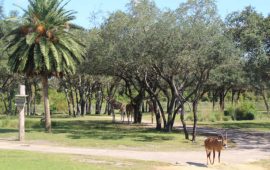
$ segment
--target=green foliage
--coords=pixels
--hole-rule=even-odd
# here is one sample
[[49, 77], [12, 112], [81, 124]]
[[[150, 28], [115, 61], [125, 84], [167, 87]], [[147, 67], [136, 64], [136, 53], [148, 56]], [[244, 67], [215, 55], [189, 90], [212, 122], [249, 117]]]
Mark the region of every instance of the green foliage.
[[51, 107], [50, 110], [51, 108], [52, 113], [66, 113], [68, 112], [68, 108], [66, 100], [65, 95], [63, 92], [59, 92], [55, 89], [50, 89], [49, 92], [50, 103]]
[[245, 102], [243, 103], [239, 106], [235, 108], [234, 107], [230, 107], [226, 110], [224, 111], [224, 115], [227, 116], [232, 116], [230, 117], [234, 120], [254, 120], [255, 118], [256, 113], [257, 113], [255, 105], [249, 102]]
[[5, 38], [6, 40], [6, 49], [10, 55], [8, 63], [12, 72], [25, 73], [28, 75], [38, 75], [59, 76], [59, 74], [75, 72], [75, 64], [82, 60], [85, 53], [84, 46], [76, 38], [72, 33], [72, 28], [74, 28], [72, 24], [67, 24], [75, 18], [73, 15], [75, 12], [63, 10], [65, 5], [61, 6], [62, 0], [46, 0], [42, 1], [38, 0], [29, 0], [30, 4], [27, 10], [25, 10], [24, 21], [22, 24], [18, 24], [18, 26], [10, 31]]

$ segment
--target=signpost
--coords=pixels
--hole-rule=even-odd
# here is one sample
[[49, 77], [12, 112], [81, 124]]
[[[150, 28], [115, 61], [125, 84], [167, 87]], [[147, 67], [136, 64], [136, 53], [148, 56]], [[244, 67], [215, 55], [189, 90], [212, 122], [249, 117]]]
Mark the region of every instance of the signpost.
[[27, 95], [25, 95], [25, 86], [23, 85], [21, 85], [19, 86], [20, 94], [15, 96], [15, 104], [19, 111], [19, 135], [18, 140], [20, 141], [24, 141], [25, 135], [25, 115], [24, 111], [26, 102], [26, 99]]

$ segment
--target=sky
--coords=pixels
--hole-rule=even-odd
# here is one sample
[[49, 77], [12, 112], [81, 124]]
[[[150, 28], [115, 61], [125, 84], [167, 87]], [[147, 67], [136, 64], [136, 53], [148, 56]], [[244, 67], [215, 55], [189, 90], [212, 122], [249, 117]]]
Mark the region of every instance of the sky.
[[[97, 14], [101, 16], [105, 16], [109, 13], [113, 12], [117, 10], [126, 10], [126, 5], [130, 0], [70, 0], [69, 4], [66, 7], [66, 9], [77, 11], [75, 23], [82, 26], [86, 28], [90, 28], [91, 26], [99, 24], [99, 22], [90, 22], [90, 18], [92, 18], [93, 14]], [[250, 5], [254, 7], [257, 12], [261, 13], [266, 17], [270, 12], [270, 0], [216, 0], [218, 9], [220, 16], [224, 19], [226, 15], [234, 11], [241, 11], [245, 7]], [[0, 0], [0, 4], [2, 2], [4, 9], [5, 14], [8, 14], [12, 10], [18, 10], [22, 15], [22, 12], [16, 5], [26, 8], [28, 4], [28, 0], [4, 0]], [[157, 6], [162, 9], [168, 8], [172, 9], [176, 9], [181, 2], [186, 2], [186, 0], [154, 0]]]

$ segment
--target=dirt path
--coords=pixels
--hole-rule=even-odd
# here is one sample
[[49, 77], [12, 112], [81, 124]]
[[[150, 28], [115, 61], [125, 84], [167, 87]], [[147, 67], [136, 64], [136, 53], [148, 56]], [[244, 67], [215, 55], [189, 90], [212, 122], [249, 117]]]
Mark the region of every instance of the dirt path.
[[[89, 148], [67, 147], [53, 146], [46, 144], [47, 145], [38, 143], [30, 144], [22, 143], [14, 141], [0, 140], [0, 149], [17, 150], [31, 151], [51, 153], [77, 154], [81, 155], [102, 156], [106, 156], [127, 159], [134, 159], [141, 160], [158, 161], [170, 163], [174, 165], [181, 165], [185, 166], [187, 165], [199, 167], [206, 167], [205, 163], [206, 159], [205, 152], [203, 148], [199, 151], [194, 151], [186, 152], [188, 151], [168, 152], [158, 152], [136, 151], [105, 149]], [[236, 143], [236, 148], [227, 149], [221, 153], [221, 159], [224, 164], [242, 164], [259, 160], [264, 159], [270, 159], [270, 133], [257, 133], [243, 132], [236, 130], [228, 130], [228, 136], [232, 141]], [[214, 129], [208, 128], [198, 128], [198, 133], [208, 135], [212, 133]]]

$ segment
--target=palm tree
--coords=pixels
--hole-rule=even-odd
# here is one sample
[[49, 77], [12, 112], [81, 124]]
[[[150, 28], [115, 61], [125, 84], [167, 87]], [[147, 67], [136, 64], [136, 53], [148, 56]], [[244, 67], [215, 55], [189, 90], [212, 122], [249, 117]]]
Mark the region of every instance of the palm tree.
[[75, 19], [74, 15], [75, 11], [68, 11], [64, 9], [66, 4], [62, 5], [63, 0], [28, 0], [29, 2], [28, 10], [22, 9], [25, 13], [21, 25], [10, 32], [6, 37], [8, 41], [6, 48], [9, 54], [9, 58], [8, 63], [12, 72], [23, 73], [27, 76], [40, 76], [42, 80], [44, 101], [45, 121], [45, 131], [51, 132], [51, 123], [48, 93], [48, 78], [53, 77], [51, 76], [61, 77], [65, 74], [74, 73], [76, 66], [82, 59], [85, 53], [84, 45], [79, 42], [71, 32], [72, 28], [79, 28], [74, 25], [69, 23], [71, 20]]

